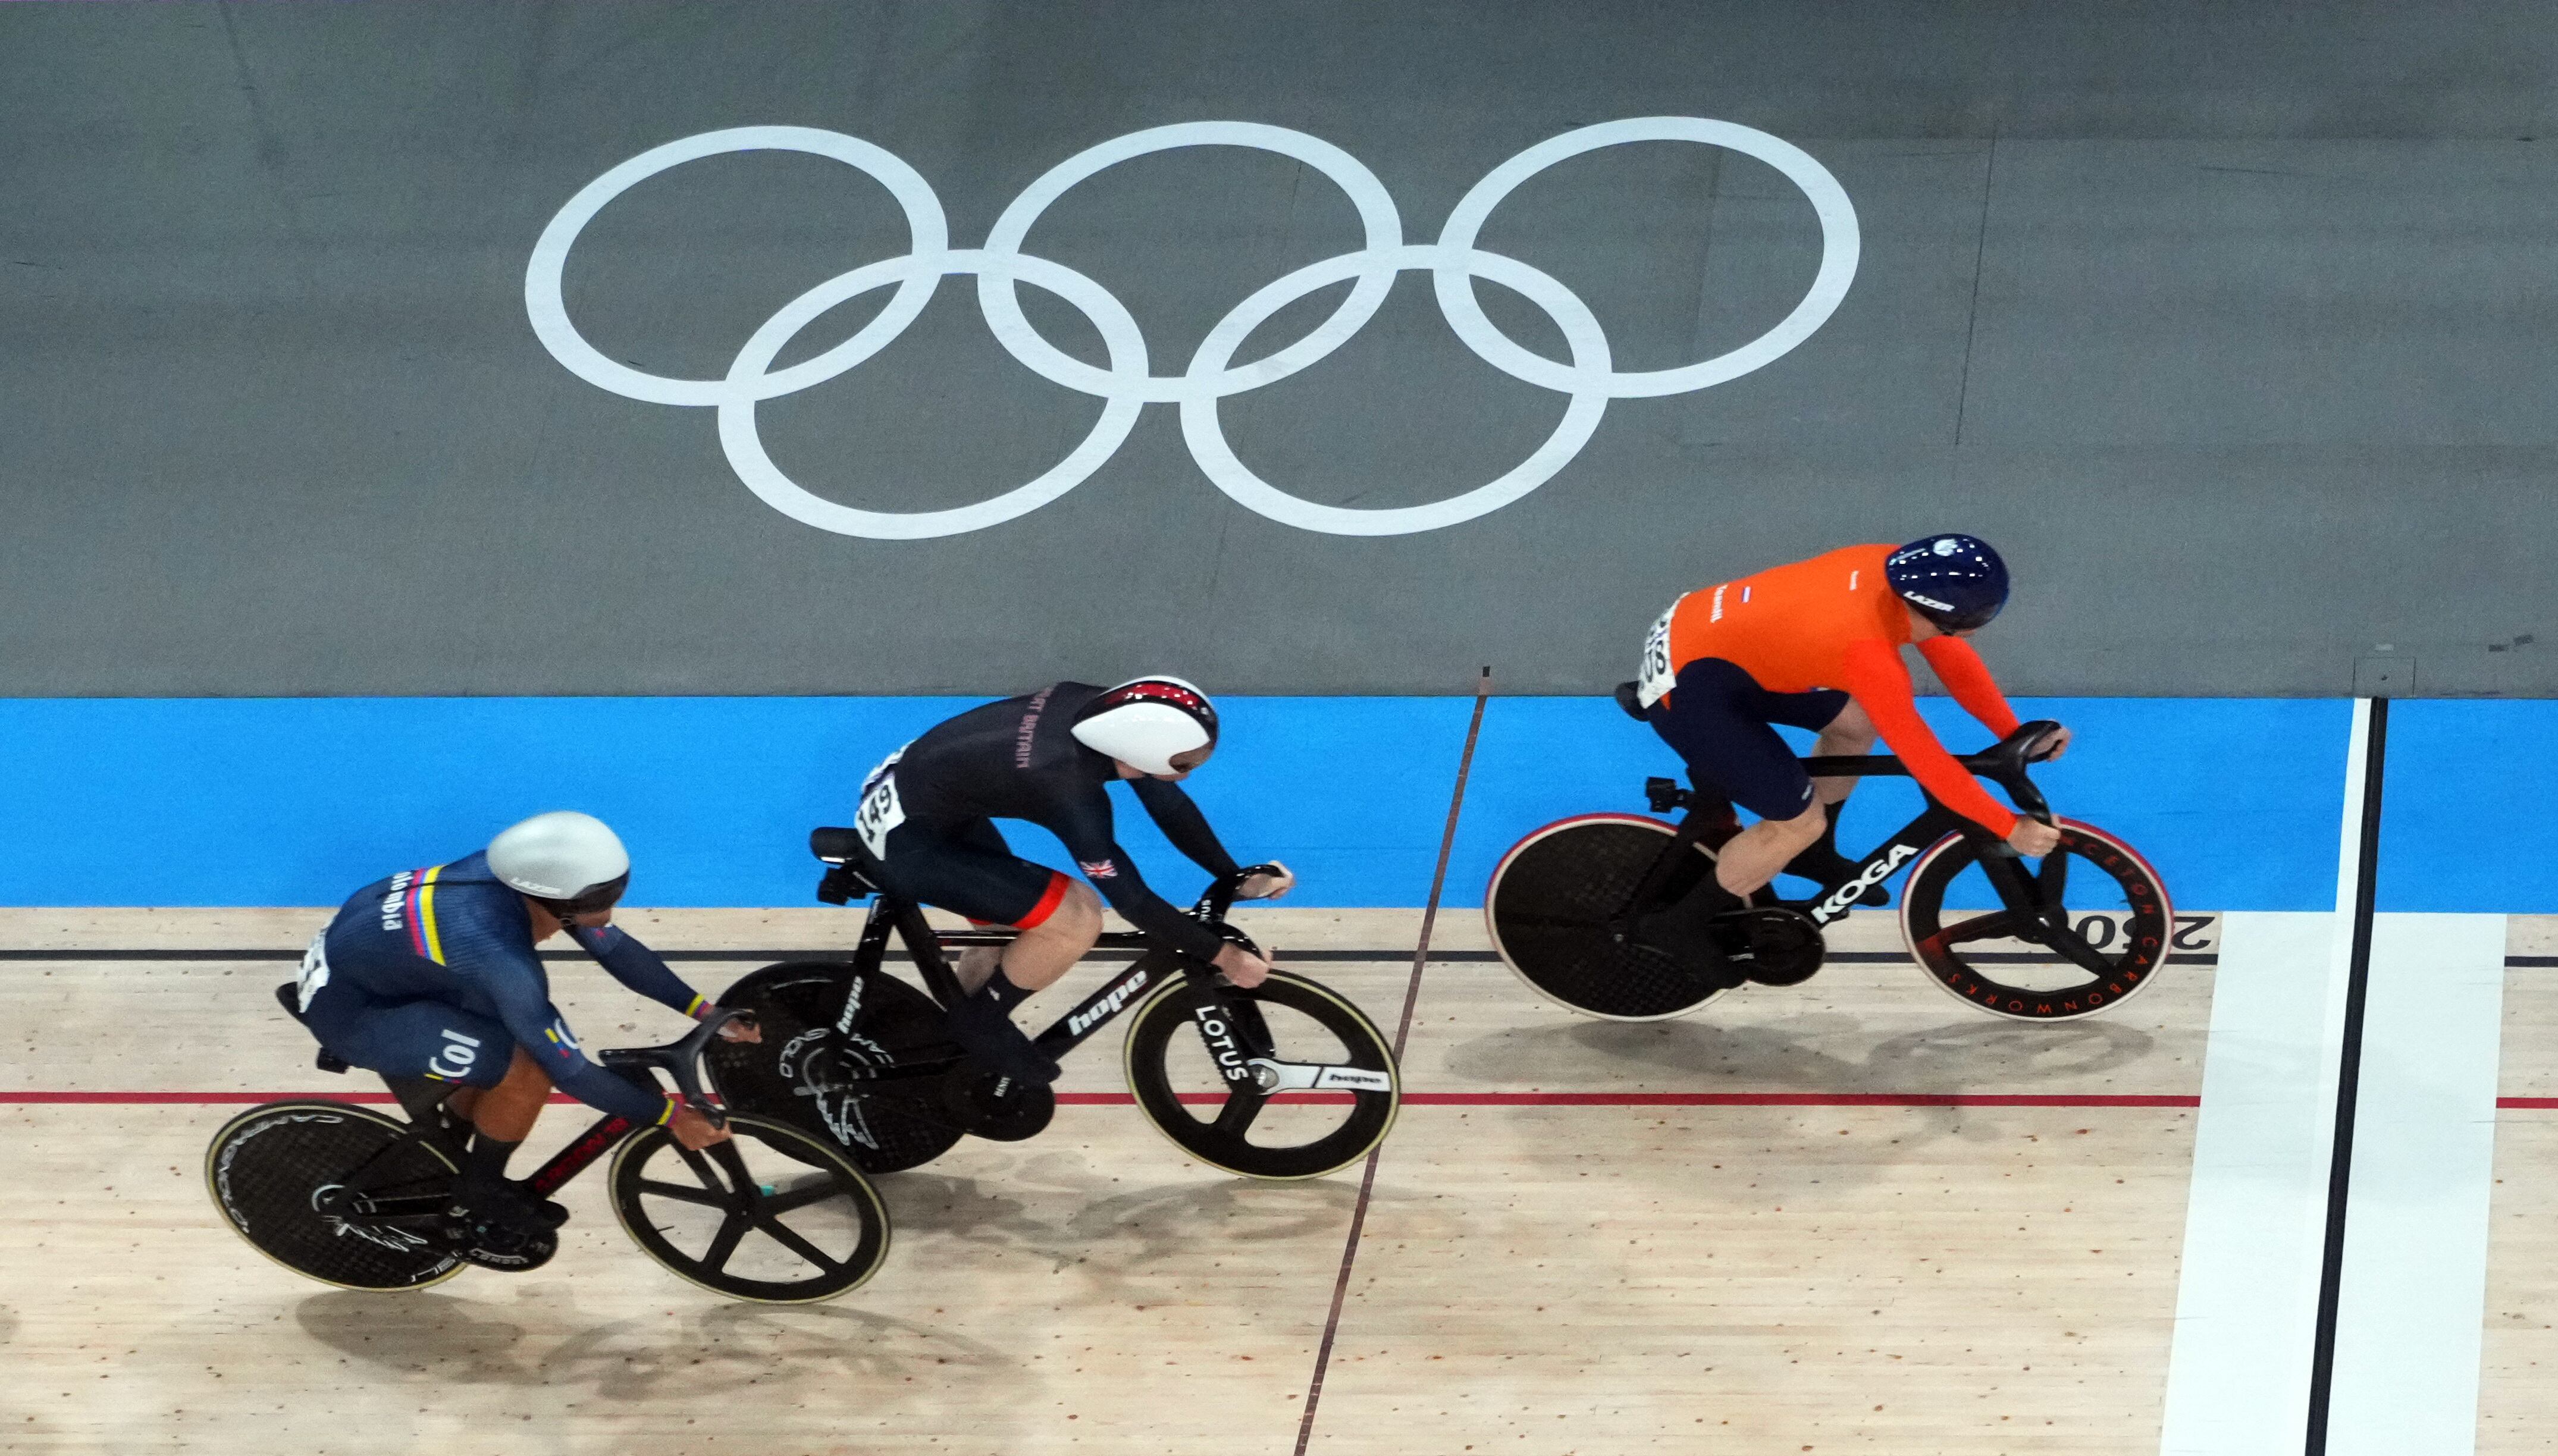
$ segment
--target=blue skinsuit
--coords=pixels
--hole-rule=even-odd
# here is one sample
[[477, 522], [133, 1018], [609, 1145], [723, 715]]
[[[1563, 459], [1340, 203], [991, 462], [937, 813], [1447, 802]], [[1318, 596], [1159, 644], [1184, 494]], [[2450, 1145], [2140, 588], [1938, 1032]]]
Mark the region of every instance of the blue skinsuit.
[[[304, 1018], [325, 1047], [353, 1063], [392, 1077], [421, 1077], [490, 1088], [502, 1079], [516, 1044], [527, 1049], [558, 1089], [602, 1111], [650, 1125], [664, 1120], [673, 1105], [663, 1094], [642, 1090], [588, 1059], [551, 999], [546, 973], [534, 950], [529, 915], [521, 895], [493, 876], [483, 853], [450, 863], [402, 872], [364, 887], [348, 900], [324, 934], [325, 973], [305, 964]], [[578, 928], [567, 933], [625, 987], [689, 1016], [705, 1002], [646, 946], [617, 928]]]

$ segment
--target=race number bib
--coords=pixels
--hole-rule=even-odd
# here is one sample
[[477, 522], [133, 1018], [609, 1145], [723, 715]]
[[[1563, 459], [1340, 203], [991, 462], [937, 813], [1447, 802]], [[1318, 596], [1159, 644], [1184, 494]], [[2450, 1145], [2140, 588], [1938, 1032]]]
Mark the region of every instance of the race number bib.
[[1671, 625], [1679, 603], [1675, 601], [1655, 620], [1646, 636], [1637, 681], [1637, 699], [1646, 710], [1668, 695], [1674, 687], [1676, 674], [1670, 647]]
[[297, 977], [299, 1010], [308, 1011], [317, 993], [330, 980], [330, 968], [325, 955], [326, 930], [313, 937], [306, 951]]
[[876, 859], [886, 859], [888, 835], [907, 818], [897, 790], [894, 768], [905, 750], [901, 747], [875, 768], [866, 785], [854, 826], [864, 845]]

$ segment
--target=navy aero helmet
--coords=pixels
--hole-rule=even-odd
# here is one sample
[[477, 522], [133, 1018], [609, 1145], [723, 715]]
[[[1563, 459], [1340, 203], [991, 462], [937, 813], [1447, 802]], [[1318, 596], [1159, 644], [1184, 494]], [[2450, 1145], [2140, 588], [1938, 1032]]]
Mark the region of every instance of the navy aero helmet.
[[1942, 534], [1917, 540], [1892, 553], [1886, 560], [1886, 576], [1894, 591], [1939, 628], [1951, 633], [1984, 626], [1999, 613], [2009, 595], [2009, 574], [2000, 556], [1986, 543], [1970, 535]]

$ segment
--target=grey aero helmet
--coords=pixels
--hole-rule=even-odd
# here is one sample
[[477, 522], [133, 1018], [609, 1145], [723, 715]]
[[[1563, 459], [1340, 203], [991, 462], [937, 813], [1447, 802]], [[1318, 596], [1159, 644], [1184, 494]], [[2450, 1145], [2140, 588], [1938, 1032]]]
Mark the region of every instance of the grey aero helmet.
[[1180, 771], [1171, 761], [1175, 755], [1212, 746], [1218, 734], [1217, 714], [1206, 694], [1183, 679], [1157, 675], [1128, 681], [1101, 692], [1077, 714], [1068, 730], [1087, 747], [1150, 774], [1169, 775]]
[[485, 851], [491, 871], [505, 885], [537, 900], [563, 917], [603, 910], [617, 902], [628, 883], [631, 861], [626, 848], [611, 828], [589, 814], [562, 810], [535, 815], [500, 832]]

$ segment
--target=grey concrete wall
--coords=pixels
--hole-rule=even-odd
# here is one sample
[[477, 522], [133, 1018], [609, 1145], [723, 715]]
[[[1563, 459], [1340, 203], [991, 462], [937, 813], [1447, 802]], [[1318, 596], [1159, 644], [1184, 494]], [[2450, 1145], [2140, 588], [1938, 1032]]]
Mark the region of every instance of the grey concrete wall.
[[[1640, 628], [1677, 591], [1840, 543], [1972, 528], [2003, 546], [2022, 585], [1983, 648], [2018, 692], [2337, 695], [2391, 661], [2402, 693], [2558, 692], [2552, 510], [2558, 35], [2546, 5], [1203, 3], [0, 7], [0, 694], [974, 692], [1167, 665], [1229, 691], [1455, 692], [1487, 661], [1513, 691], [1591, 692], [1630, 673]], [[1714, 389], [1613, 401], [1584, 448], [1534, 494], [1462, 525], [1395, 537], [1333, 536], [1264, 519], [1211, 486], [1162, 402], [1079, 489], [1006, 525], [925, 541], [868, 540], [802, 525], [749, 493], [723, 452], [716, 412], [626, 399], [574, 376], [533, 336], [523, 291], [533, 240], [579, 188], [647, 147], [723, 127], [803, 125], [867, 138], [918, 169], [968, 248], [1026, 185], [1078, 150], [1152, 125], [1229, 119], [1309, 131], [1372, 168], [1417, 241], [1504, 158], [1577, 125], [1657, 113], [1737, 121], [1800, 146], [1833, 173], [1857, 209], [1863, 262], [1833, 318], [1783, 358]], [[1563, 162], [1499, 204], [1481, 245], [1539, 267], [1587, 302], [1620, 368], [1659, 369], [1731, 348], [1783, 317], [1812, 279], [1821, 232], [1804, 197], [1767, 165], [1712, 148], [1646, 142]], [[568, 312], [615, 359], [667, 374], [717, 377], [774, 311], [822, 280], [909, 247], [889, 194], [835, 162], [771, 152], [689, 162], [606, 208], [567, 264]], [[1376, 318], [1325, 361], [1219, 406], [1240, 459], [1315, 502], [1372, 508], [1451, 495], [1510, 469], [1564, 417], [1565, 397], [1488, 366], [1450, 332], [1423, 273], [1405, 273]], [[857, 370], [755, 410], [772, 459], [814, 493], [871, 510], [936, 509], [994, 496], [1064, 458], [1103, 407], [1015, 363], [956, 277], [899, 339]], [[1265, 282], [1359, 244], [1355, 214], [1322, 175], [1273, 155], [1208, 147], [1126, 162], [1068, 193], [1032, 231], [1028, 251], [1082, 271], [1125, 304], [1159, 373], [1177, 373], [1214, 322]], [[1071, 312], [1026, 289], [1030, 322], [1088, 361], [1101, 346]], [[1559, 355], [1554, 327], [1488, 283], [1488, 312], [1525, 345]], [[877, 292], [817, 322], [782, 362], [817, 353], [879, 309]], [[1297, 338], [1331, 304], [1283, 310], [1245, 353]]]

